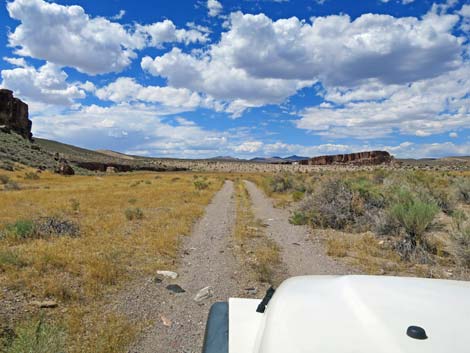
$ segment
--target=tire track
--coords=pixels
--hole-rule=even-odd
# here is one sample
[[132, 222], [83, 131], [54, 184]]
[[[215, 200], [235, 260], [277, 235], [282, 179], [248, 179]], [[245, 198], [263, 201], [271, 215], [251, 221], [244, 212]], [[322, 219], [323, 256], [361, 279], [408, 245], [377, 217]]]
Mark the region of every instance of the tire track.
[[312, 242], [311, 234], [307, 226], [296, 226], [289, 223], [289, 214], [287, 210], [274, 208], [271, 200], [253, 183], [249, 181], [244, 181], [249, 192], [253, 206], [253, 210], [257, 218], [261, 219], [267, 225], [266, 234], [269, 236], [277, 243], [281, 250], [281, 257], [283, 262], [287, 268], [288, 277], [304, 275], [341, 275], [353, 273], [354, 270], [346, 267], [327, 256], [323, 246], [318, 242]]

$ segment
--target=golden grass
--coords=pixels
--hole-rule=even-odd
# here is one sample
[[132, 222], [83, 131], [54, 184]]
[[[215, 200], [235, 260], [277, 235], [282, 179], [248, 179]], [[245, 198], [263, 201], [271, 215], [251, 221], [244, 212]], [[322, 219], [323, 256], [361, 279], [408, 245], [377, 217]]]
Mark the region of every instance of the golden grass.
[[[106, 294], [136, 277], [152, 273], [157, 269], [173, 267], [181, 236], [190, 234], [191, 228], [196, 219], [202, 215], [205, 207], [222, 184], [223, 178], [207, 176], [208, 188], [203, 190], [195, 190], [193, 174], [187, 173], [158, 174], [154, 173], [136, 173], [121, 175], [63, 177], [46, 172], [42, 173], [39, 180], [24, 179], [24, 170], [20, 172], [1, 172], [20, 185], [21, 191], [0, 191], [0, 229], [18, 220], [26, 220], [49, 216], [57, 216], [71, 220], [80, 225], [81, 235], [75, 238], [67, 237], [44, 239], [19, 240], [7, 237], [0, 241], [0, 254], [15, 254], [19, 262], [0, 264], [0, 288], [22, 291], [41, 299], [49, 298], [59, 301], [61, 309], [75, 308], [66, 315], [70, 342], [81, 341], [75, 352], [114, 352], [125, 351], [126, 344], [111, 336], [105, 339], [108, 327], [119, 326], [126, 334], [118, 337], [128, 337], [123, 341], [129, 342], [132, 330], [128, 330], [126, 320], [111, 313], [105, 314], [100, 303]], [[143, 219], [128, 220], [124, 212], [129, 208], [139, 208], [143, 213]], [[108, 343], [99, 343], [91, 337], [101, 330], [100, 340], [106, 339]], [[83, 330], [85, 321], [90, 323], [89, 330]], [[93, 308], [83, 312], [84, 307]], [[113, 327], [114, 331], [120, 332], [119, 328]], [[111, 324], [104, 324], [110, 320]]]
[[269, 283], [273, 283], [275, 279], [276, 268], [280, 263], [280, 250], [276, 243], [268, 238], [264, 231], [264, 226], [253, 214], [251, 201], [247, 190], [242, 180], [236, 180], [235, 184], [236, 192], [236, 220], [234, 232], [234, 237], [239, 247], [240, 251], [239, 256], [243, 265], [247, 266], [252, 270], [254, 275], [258, 281]]

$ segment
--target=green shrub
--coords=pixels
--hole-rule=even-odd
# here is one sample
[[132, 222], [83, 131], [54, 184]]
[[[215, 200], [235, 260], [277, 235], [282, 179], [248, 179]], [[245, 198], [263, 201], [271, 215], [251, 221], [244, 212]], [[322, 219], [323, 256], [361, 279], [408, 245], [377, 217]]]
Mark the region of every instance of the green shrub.
[[7, 232], [15, 237], [15, 238], [20, 239], [26, 239], [34, 237], [35, 233], [35, 225], [33, 221], [31, 220], [19, 220], [14, 223], [7, 225], [6, 228]]
[[0, 175], [0, 184], [4, 185], [8, 183], [10, 180], [9, 176], [5, 175]]
[[194, 185], [197, 190], [203, 190], [208, 188], [210, 184], [207, 182], [203, 180], [196, 180], [195, 182], [194, 180]]
[[125, 210], [125, 216], [127, 220], [131, 221], [135, 220], [139, 220], [143, 219], [144, 215], [143, 211], [139, 208], [129, 208]]
[[40, 178], [40, 177], [37, 173], [33, 172], [26, 172], [24, 178], [27, 180], [39, 180]]
[[391, 205], [389, 212], [390, 219], [403, 228], [411, 243], [412, 247], [414, 247], [418, 244], [423, 243], [423, 235], [432, 223], [439, 210], [439, 208], [436, 203], [423, 201], [418, 198], [410, 192], [405, 190], [402, 190], [399, 196], [399, 201]]
[[40, 320], [28, 323], [20, 326], [15, 330], [16, 336], [10, 346], [6, 349], [6, 353], [66, 353], [66, 336], [65, 331], [63, 328], [53, 324], [45, 323], [42, 318]]
[[297, 202], [302, 200], [304, 196], [305, 192], [299, 191], [294, 191], [292, 194], [292, 198], [294, 202]]
[[301, 212], [297, 211], [295, 211], [289, 220], [290, 223], [296, 225], [304, 225], [308, 223], [308, 216]]

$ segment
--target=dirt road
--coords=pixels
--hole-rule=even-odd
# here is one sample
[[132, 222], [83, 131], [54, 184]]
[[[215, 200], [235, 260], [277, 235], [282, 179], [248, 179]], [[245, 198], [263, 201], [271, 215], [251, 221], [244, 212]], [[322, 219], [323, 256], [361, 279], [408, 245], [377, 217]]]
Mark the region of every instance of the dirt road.
[[[247, 297], [254, 295], [259, 298], [263, 293], [253, 294], [247, 289], [254, 286], [261, 288], [265, 287], [247, 278], [233, 254], [232, 236], [236, 212], [233, 183], [228, 180], [207, 208], [204, 216], [196, 225], [191, 236], [185, 239], [178, 271], [179, 277], [174, 280], [166, 278], [162, 282], [149, 279], [123, 294], [117, 309], [135, 320], [150, 320], [155, 323], [128, 352], [135, 353], [196, 353], [201, 351], [206, 319], [210, 306], [215, 302], [238, 296]], [[307, 228], [290, 225], [286, 211], [273, 208], [272, 203], [253, 183], [246, 182], [253, 203], [256, 216], [268, 224], [267, 233], [282, 248], [282, 259], [287, 271], [281, 275], [286, 277], [305, 274], [340, 274], [350, 272], [324, 255], [323, 249], [319, 244], [311, 242]], [[193, 299], [201, 289], [209, 286], [212, 297], [197, 302]], [[185, 292], [176, 294], [166, 288], [169, 284], [180, 286]]]
[[288, 211], [284, 209], [274, 208], [272, 202], [256, 185], [248, 181], [244, 181], [249, 192], [253, 205], [253, 209], [255, 216], [267, 225], [266, 232], [278, 245], [281, 249], [281, 255], [283, 263], [287, 267], [288, 277], [303, 275], [327, 275], [348, 274], [353, 271], [335, 261], [331, 258], [327, 256], [323, 247], [318, 241], [314, 242], [307, 226], [296, 226], [289, 223], [289, 215]]

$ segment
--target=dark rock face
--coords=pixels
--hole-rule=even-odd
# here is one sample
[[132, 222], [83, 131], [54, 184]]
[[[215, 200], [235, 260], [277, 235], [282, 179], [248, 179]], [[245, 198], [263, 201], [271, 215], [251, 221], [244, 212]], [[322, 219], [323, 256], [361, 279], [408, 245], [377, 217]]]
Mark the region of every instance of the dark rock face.
[[32, 140], [32, 135], [31, 131], [32, 123], [28, 116], [28, 105], [20, 100], [14, 97], [12, 91], [5, 89], [0, 89], [0, 128], [4, 131], [8, 132], [13, 131], [27, 139]]
[[347, 154], [334, 155], [314, 157], [306, 161], [302, 161], [301, 165], [302, 164], [311, 165], [339, 165], [343, 164], [354, 165], [372, 165], [389, 164], [393, 162], [393, 158], [388, 152], [384, 151], [366, 151], [368, 152], [363, 152]]

